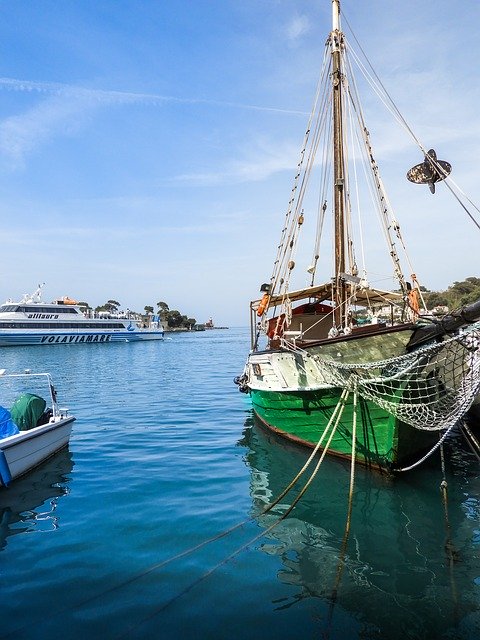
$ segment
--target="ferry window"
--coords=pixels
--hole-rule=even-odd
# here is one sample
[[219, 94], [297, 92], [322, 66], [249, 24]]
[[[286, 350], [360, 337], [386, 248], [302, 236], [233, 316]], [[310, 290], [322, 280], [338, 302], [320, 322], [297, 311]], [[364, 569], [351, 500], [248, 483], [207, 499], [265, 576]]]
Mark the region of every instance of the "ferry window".
[[30, 307], [26, 306], [16, 307], [12, 305], [8, 310], [5, 306], [1, 308], [0, 307], [0, 311], [13, 311], [17, 310], [17, 311], [25, 313], [46, 314], [57, 314], [61, 312], [63, 314], [67, 313], [70, 314], [78, 314], [78, 311], [74, 308], [65, 307], [60, 310], [56, 307], [50, 307], [34, 306]]

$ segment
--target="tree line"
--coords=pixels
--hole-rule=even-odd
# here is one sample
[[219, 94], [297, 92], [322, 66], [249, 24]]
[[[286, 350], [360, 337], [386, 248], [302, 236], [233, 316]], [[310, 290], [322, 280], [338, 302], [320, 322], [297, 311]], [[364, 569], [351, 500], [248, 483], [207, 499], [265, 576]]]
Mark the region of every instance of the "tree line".
[[[196, 319], [182, 314], [177, 310], [170, 310], [168, 304], [162, 300], [156, 303], [157, 309], [155, 313], [153, 306], [145, 305], [143, 315], [160, 315], [161, 322], [171, 328], [181, 328], [192, 329], [197, 323]], [[119, 314], [121, 305], [118, 301], [111, 299], [104, 304], [94, 308], [95, 313], [105, 312], [114, 315]], [[91, 311], [92, 307], [86, 302], [78, 302], [79, 305]], [[133, 316], [138, 316], [142, 315], [136, 311], [127, 309], [127, 314]]]
[[444, 291], [430, 291], [422, 287], [422, 294], [425, 300], [426, 306], [430, 310], [438, 306], [446, 306], [451, 311], [460, 307], [474, 302], [480, 299], [480, 278], [474, 277], [468, 277], [463, 281], [459, 282], [455, 282]]

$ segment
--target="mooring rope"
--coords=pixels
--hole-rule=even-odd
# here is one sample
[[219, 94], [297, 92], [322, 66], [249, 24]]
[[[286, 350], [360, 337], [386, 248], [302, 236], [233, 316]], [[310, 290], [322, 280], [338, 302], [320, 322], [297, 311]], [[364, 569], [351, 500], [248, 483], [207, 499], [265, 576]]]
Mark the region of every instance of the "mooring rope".
[[[181, 592], [172, 598], [149, 616], [143, 619], [140, 624], [152, 618], [213, 573], [216, 569], [225, 564], [245, 549], [272, 530], [290, 514], [315, 478], [326, 455], [341, 418], [350, 392], [346, 388], [342, 393], [322, 436], [299, 473], [283, 492], [259, 514], [253, 515], [239, 523], [220, 533], [162, 561], [99, 593], [88, 597], [72, 605], [61, 607], [55, 611], [51, 611], [37, 620], [37, 623], [53, 618], [65, 612], [75, 610], [131, 584], [171, 563], [198, 551], [204, 547], [225, 537], [258, 518], [270, 512], [295, 485], [308, 467], [319, 449], [327, 433], [333, 424], [333, 427], [317, 464], [311, 475], [288, 509], [271, 525], [253, 538], [248, 541], [206, 573], [188, 586]], [[17, 628], [1, 637], [8, 638], [24, 630], [31, 625], [31, 620], [28, 625]], [[124, 637], [134, 628], [130, 628], [126, 633], [118, 637]]]
[[411, 470], [419, 466], [431, 456], [438, 448], [442, 446], [444, 442], [452, 430], [456, 425], [455, 423], [448, 428], [439, 440], [423, 457], [413, 464], [407, 467], [393, 469], [394, 472], [403, 472]]
[[465, 422], [460, 426], [460, 430], [463, 436], [465, 441], [476, 458], [480, 462], [480, 444]]
[[[324, 459], [337, 428], [343, 412], [349, 394], [348, 392], [338, 401], [336, 409], [340, 405], [339, 411], [325, 447], [316, 466], [310, 477], [292, 503], [278, 519], [267, 528], [243, 544], [222, 560], [184, 588], [183, 590], [176, 594], [146, 617], [130, 627], [120, 635], [116, 636], [116, 640], [127, 637], [141, 625], [150, 620], [163, 611], [206, 579], [218, 569], [226, 564], [244, 550], [273, 530], [284, 520], [285, 520], [298, 503], [316, 476]], [[264, 515], [274, 507], [287, 492], [287, 489], [276, 500], [263, 511], [260, 515]], [[297, 480], [303, 471], [308, 465], [307, 463], [301, 473], [297, 474]], [[294, 483], [292, 482], [288, 487], [292, 488]], [[350, 515], [349, 513], [348, 523], [350, 520]], [[329, 423], [333, 421], [333, 416]]]
[[[280, 502], [296, 483], [306, 470], [317, 453], [328, 431], [329, 431], [334, 419], [336, 419], [334, 430], [335, 431], [337, 427], [349, 395], [348, 389], [344, 389], [328, 423], [327, 424], [324, 431], [317, 444], [312, 451], [309, 457], [302, 468], [297, 475], [278, 497], [266, 507], [262, 515], [264, 515]], [[324, 451], [328, 448], [331, 438], [330, 438], [327, 445], [324, 449]], [[337, 413], [339, 414], [337, 419]]]
[[351, 518], [353, 503], [355, 476], [356, 442], [357, 418], [357, 410], [358, 394], [357, 385], [355, 385], [353, 395], [352, 441], [350, 475], [347, 515], [345, 527], [337, 569], [335, 581], [332, 591], [328, 615], [327, 628], [327, 638], [330, 632], [334, 609], [337, 600], [338, 592], [342, 577], [345, 565], [345, 559], [347, 546], [351, 525]]
[[442, 474], [442, 480], [440, 484], [440, 489], [441, 493], [445, 519], [446, 538], [445, 545], [445, 549], [449, 565], [449, 572], [453, 603], [453, 612], [455, 623], [458, 619], [458, 600], [457, 591], [454, 573], [454, 564], [457, 553], [454, 548], [451, 536], [451, 530], [448, 513], [448, 484], [446, 478], [445, 462], [443, 444], [440, 447], [441, 466]]

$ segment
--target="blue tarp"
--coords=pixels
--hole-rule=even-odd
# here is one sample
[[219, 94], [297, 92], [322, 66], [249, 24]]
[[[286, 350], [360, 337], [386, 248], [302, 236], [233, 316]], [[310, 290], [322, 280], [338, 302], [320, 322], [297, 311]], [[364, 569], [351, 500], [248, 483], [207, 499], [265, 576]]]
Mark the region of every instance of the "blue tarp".
[[12, 479], [9, 467], [5, 457], [4, 451], [0, 450], [0, 481], [4, 486], [8, 486]]
[[[0, 406], [0, 439], [2, 439], [19, 433], [19, 430], [13, 421], [10, 412], [6, 409]], [[0, 449], [0, 481], [3, 485], [8, 486], [11, 480], [11, 476], [8, 464], [6, 460], [4, 452]]]
[[19, 433], [19, 429], [12, 419], [11, 414], [6, 408], [0, 406], [0, 439], [2, 439]]

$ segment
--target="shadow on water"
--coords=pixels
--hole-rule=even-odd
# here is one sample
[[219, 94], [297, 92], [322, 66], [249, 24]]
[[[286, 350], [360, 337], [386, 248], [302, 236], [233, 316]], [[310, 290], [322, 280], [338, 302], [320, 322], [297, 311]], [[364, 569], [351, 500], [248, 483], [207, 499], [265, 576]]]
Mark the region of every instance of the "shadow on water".
[[69, 493], [70, 476], [74, 465], [71, 453], [68, 448], [64, 448], [41, 465], [24, 476], [16, 480], [7, 488], [0, 488], [0, 550], [5, 549], [9, 537], [18, 534], [39, 531], [43, 532], [59, 528], [59, 522], [56, 512], [56, 508], [58, 500]]
[[[292, 588], [291, 597], [275, 604], [277, 609], [288, 609], [307, 599], [317, 599], [320, 637], [338, 638], [341, 628], [355, 629], [355, 638], [479, 638], [480, 551], [478, 462], [457, 443], [447, 452], [448, 518], [439, 486], [443, 478], [439, 458], [418, 470], [394, 479], [357, 467], [350, 530], [346, 552], [342, 555], [342, 542], [346, 523], [350, 468], [348, 463], [327, 457], [313, 483], [288, 518], [266, 533], [266, 541], [259, 546], [262, 552], [278, 558], [281, 567], [277, 574], [279, 580]], [[305, 462], [308, 453], [267, 433], [249, 418], [239, 444], [246, 449], [245, 460], [251, 474], [252, 513], [266, 530], [278, 517], [282, 508], [263, 515], [264, 508], [281, 493]], [[287, 494], [279, 508], [290, 505], [295, 496]], [[345, 560], [339, 581], [339, 568], [342, 556]]]

